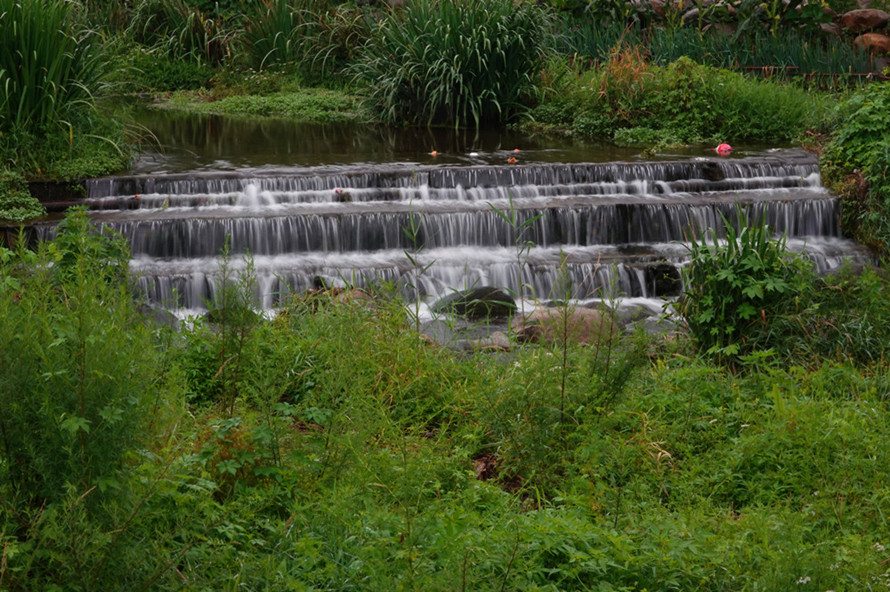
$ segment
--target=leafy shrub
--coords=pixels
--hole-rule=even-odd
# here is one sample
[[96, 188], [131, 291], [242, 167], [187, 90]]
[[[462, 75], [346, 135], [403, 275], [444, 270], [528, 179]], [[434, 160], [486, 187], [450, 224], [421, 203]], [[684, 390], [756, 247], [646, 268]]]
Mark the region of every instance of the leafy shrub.
[[20, 174], [0, 168], [0, 220], [16, 222], [22, 222], [45, 214], [45, 208], [34, 198], [30, 195], [26, 182]]
[[357, 77], [370, 89], [369, 102], [385, 121], [393, 123], [448, 124], [454, 127], [510, 120], [533, 100], [543, 50], [547, 41], [547, 14], [531, 3], [515, 3], [509, 0], [483, 0], [479, 2], [453, 2], [422, 0], [410, 3], [401, 10], [389, 13], [374, 28], [355, 69]]
[[877, 247], [885, 257], [890, 247], [890, 82], [873, 83], [848, 97], [838, 105], [832, 115], [836, 125], [831, 141], [825, 148], [821, 161], [827, 183], [842, 195], [844, 202], [843, 219], [845, 231], [861, 241]]
[[2, 261], [2, 275], [14, 279], [0, 284], [0, 374], [0, 430], [4, 436], [0, 448], [0, 495], [20, 511], [61, 500], [71, 487], [81, 494], [96, 486], [101, 492], [112, 491], [120, 485], [119, 476], [127, 456], [139, 440], [144, 410], [152, 392], [154, 355], [148, 330], [138, 319], [125, 282], [120, 282], [127, 269], [127, 249], [119, 239], [93, 231], [83, 211], [70, 214], [60, 229], [57, 243], [42, 246], [36, 255], [22, 250]]
[[685, 291], [677, 306], [687, 323], [691, 334], [704, 352], [720, 361], [734, 363], [753, 352], [770, 350], [786, 336], [774, 333], [776, 317], [798, 312], [808, 305], [812, 279], [811, 267], [803, 258], [786, 253], [784, 238], [773, 239], [768, 226], [762, 223], [747, 225], [740, 213], [740, 227], [737, 231], [725, 218], [726, 241], [719, 240], [714, 229], [705, 231], [709, 236], [693, 237], [691, 244], [691, 262], [684, 270]]

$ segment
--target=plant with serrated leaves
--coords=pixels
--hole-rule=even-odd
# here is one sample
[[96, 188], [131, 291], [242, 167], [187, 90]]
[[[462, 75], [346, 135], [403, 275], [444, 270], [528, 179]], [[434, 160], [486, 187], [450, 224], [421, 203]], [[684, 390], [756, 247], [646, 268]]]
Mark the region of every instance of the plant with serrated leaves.
[[774, 332], [774, 323], [777, 317], [793, 314], [803, 309], [807, 301], [812, 278], [811, 264], [801, 256], [787, 252], [784, 237], [774, 238], [768, 225], [761, 220], [749, 225], [746, 213], [739, 209], [737, 229], [726, 217], [721, 217], [725, 230], [725, 239], [720, 239], [716, 229], [708, 229], [690, 241], [691, 262], [684, 270], [685, 291], [678, 303], [678, 307], [701, 351], [719, 362], [734, 365], [740, 358], [758, 350], [768, 350], [778, 344], [783, 335]]

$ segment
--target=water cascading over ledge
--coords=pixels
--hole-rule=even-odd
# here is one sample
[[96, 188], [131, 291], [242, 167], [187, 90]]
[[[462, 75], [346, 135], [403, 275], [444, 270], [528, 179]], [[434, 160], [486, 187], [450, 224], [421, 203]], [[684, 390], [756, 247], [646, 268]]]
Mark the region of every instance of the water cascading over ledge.
[[316, 283], [362, 285], [387, 283], [409, 298], [418, 294], [428, 301], [471, 286], [498, 286], [530, 299], [676, 296], [680, 287], [678, 268], [686, 262], [688, 233], [722, 226], [722, 217], [737, 225], [740, 212], [751, 221], [764, 219], [775, 232], [787, 235], [789, 248], [806, 252], [822, 272], [840, 265], [844, 259], [867, 259], [866, 251], [843, 237], [839, 225], [839, 199], [822, 187], [815, 159], [806, 155], [729, 160], [705, 159], [672, 162], [431, 167], [388, 165], [233, 173], [116, 177], [93, 180], [87, 185], [93, 220], [120, 232], [130, 240], [133, 270], [141, 289], [153, 304], [200, 311], [217, 290], [221, 251], [227, 243], [235, 270], [245, 265], [243, 256], [251, 256], [263, 307], [272, 308], [284, 295], [309, 289]]

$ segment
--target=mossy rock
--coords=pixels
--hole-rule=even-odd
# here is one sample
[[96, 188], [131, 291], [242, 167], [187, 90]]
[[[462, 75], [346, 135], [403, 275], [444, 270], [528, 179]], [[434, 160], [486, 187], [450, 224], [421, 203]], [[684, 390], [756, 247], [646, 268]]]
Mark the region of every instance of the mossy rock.
[[516, 306], [513, 297], [501, 289], [494, 287], [480, 287], [456, 292], [437, 301], [432, 308], [433, 313], [450, 314], [471, 319], [480, 319], [509, 316], [515, 312]]

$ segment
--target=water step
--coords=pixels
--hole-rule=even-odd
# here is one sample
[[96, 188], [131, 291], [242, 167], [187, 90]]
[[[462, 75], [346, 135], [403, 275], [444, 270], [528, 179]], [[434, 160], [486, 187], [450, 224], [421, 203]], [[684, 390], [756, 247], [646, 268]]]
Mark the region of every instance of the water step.
[[264, 307], [273, 307], [283, 295], [311, 288], [317, 282], [383, 286], [408, 298], [433, 299], [459, 289], [482, 285], [502, 287], [526, 298], [675, 297], [681, 288], [679, 269], [687, 262], [689, 234], [722, 225], [723, 218], [738, 226], [740, 215], [751, 221], [763, 219], [776, 232], [789, 236], [789, 246], [807, 254], [822, 272], [838, 266], [846, 259], [864, 260], [866, 252], [841, 236], [838, 199], [821, 186], [816, 159], [798, 153], [773, 157], [634, 163], [538, 164], [519, 166], [469, 166], [413, 167], [390, 165], [118, 177], [90, 181], [87, 187], [93, 220], [123, 234], [130, 241], [135, 275], [151, 302], [201, 310], [218, 289], [222, 249], [228, 243], [232, 258], [227, 265], [234, 274], [244, 267], [248, 254], [255, 272], [258, 296]]

